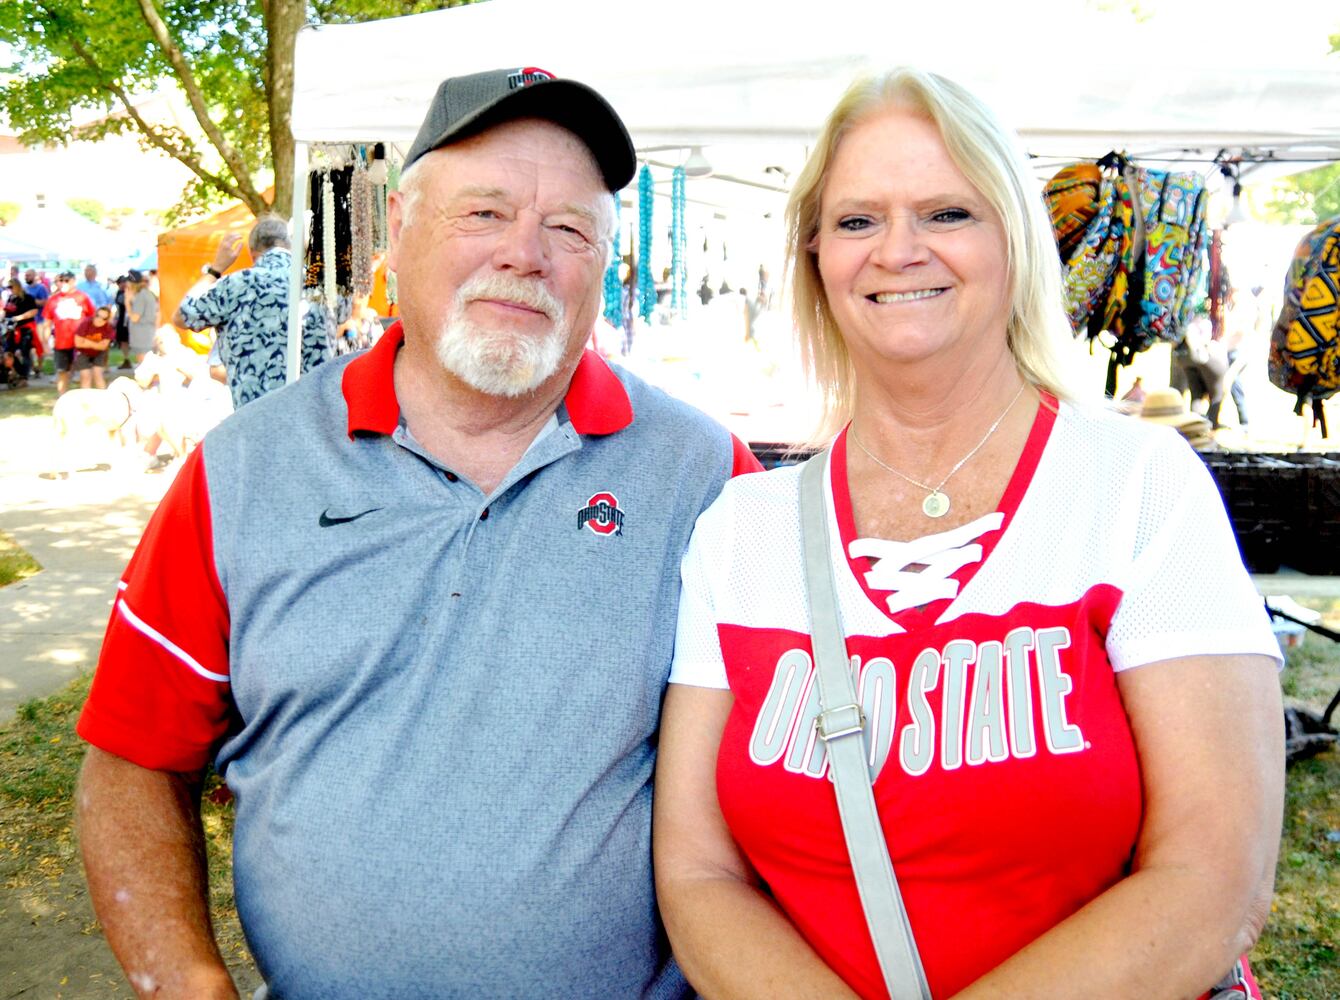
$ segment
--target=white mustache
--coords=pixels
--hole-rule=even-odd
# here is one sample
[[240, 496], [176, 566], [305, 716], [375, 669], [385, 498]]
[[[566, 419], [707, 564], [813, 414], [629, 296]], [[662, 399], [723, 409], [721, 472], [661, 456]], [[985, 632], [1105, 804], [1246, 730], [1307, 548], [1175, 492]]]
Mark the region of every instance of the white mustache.
[[517, 304], [542, 312], [552, 321], [562, 316], [564, 311], [561, 302], [541, 284], [504, 274], [488, 274], [473, 277], [458, 289], [457, 300], [463, 306], [473, 301], [484, 299], [493, 299]]

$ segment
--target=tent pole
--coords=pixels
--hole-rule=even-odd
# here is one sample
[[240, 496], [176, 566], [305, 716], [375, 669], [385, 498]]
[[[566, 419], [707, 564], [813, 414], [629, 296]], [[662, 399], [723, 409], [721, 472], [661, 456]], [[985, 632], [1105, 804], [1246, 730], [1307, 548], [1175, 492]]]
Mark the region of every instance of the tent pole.
[[305, 257], [308, 145], [304, 142], [295, 142], [294, 155], [294, 176], [292, 210], [290, 222], [292, 255], [289, 284], [289, 299], [286, 377], [288, 383], [296, 381], [301, 373], [302, 310], [303, 277], [305, 269]]

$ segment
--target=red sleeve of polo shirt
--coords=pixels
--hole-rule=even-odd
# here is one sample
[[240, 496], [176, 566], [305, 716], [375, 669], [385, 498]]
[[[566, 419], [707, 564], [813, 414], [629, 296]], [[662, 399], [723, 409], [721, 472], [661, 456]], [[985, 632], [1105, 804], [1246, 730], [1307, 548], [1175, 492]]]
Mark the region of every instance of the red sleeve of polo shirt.
[[152, 518], [120, 582], [90, 694], [76, 729], [86, 741], [149, 769], [176, 771], [196, 771], [211, 759], [214, 746], [230, 727], [232, 704], [228, 676], [229, 616], [214, 564], [209, 498], [201, 447], [188, 457]]
[[733, 460], [732, 477], [764, 470], [762, 465], [746, 444], [741, 441], [738, 437], [732, 434]]

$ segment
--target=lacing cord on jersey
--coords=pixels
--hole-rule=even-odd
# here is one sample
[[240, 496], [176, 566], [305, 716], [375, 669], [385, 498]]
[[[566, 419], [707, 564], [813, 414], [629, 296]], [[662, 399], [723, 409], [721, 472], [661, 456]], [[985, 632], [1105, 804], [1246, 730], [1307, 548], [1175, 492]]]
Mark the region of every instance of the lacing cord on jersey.
[[[848, 550], [852, 558], [866, 557], [877, 561], [865, 576], [866, 585], [872, 590], [891, 591], [886, 601], [891, 614], [939, 600], [957, 597], [960, 583], [951, 576], [964, 566], [982, 560], [983, 550], [978, 538], [1001, 527], [1005, 515], [998, 510], [952, 530], [928, 535], [905, 543], [875, 538], [861, 538], [850, 543]], [[919, 570], [909, 570], [912, 565], [924, 566]]]

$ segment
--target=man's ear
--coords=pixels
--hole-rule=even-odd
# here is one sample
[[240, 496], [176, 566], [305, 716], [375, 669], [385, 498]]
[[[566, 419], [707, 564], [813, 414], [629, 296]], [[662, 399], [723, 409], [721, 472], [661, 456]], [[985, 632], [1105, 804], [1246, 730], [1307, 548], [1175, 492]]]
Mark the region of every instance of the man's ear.
[[387, 220], [388, 248], [385, 255], [386, 268], [393, 272], [398, 270], [398, 250], [404, 219], [404, 197], [401, 191], [389, 191], [387, 195]]

